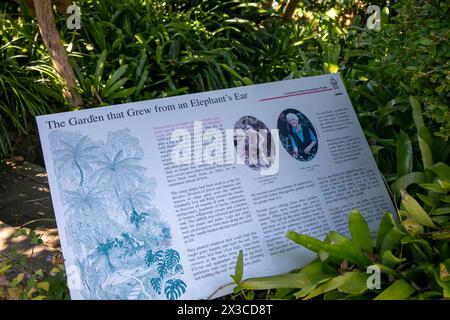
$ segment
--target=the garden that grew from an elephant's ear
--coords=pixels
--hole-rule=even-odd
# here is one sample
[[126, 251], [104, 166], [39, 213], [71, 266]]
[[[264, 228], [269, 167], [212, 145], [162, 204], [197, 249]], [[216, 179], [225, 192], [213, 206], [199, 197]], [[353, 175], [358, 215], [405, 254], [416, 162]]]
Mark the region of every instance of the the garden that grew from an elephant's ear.
[[[230, 280], [235, 285], [234, 292], [223, 299], [366, 299], [450, 299], [450, 59], [450, 7], [448, 1], [368, 1], [362, 0], [316, 1], [286, 0], [282, 1], [130, 0], [74, 0], [81, 14], [79, 28], [72, 28], [67, 7], [72, 1], [38, 1], [6, 0], [0, 4], [0, 299], [17, 300], [70, 299], [64, 266], [35, 119], [39, 115], [90, 108], [339, 72], [378, 167], [394, 200], [396, 212], [384, 212], [374, 239], [360, 211], [348, 212], [349, 237], [331, 231], [323, 240], [290, 231], [285, 235], [288, 239], [316, 253], [316, 260], [289, 273], [262, 278], [246, 278], [246, 254], [237, 252], [236, 268]], [[371, 291], [367, 288], [368, 266], [381, 270], [381, 286]], [[369, 5], [374, 5], [381, 10], [368, 12]]]

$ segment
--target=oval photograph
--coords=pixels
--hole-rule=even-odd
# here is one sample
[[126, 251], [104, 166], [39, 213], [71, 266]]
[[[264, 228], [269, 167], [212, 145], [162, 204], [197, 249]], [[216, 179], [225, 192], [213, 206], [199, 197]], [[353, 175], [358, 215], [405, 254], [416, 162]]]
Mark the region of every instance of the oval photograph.
[[244, 164], [255, 170], [262, 170], [270, 168], [274, 162], [276, 153], [275, 148], [275, 143], [270, 131], [263, 122], [252, 116], [243, 116], [235, 123], [234, 130], [234, 145], [239, 158], [243, 161]]
[[292, 157], [300, 161], [311, 161], [315, 156], [318, 149], [318, 140], [316, 132], [310, 120], [300, 111], [293, 109], [286, 109], [279, 115], [278, 122], [278, 127], [280, 139], [282, 145]]

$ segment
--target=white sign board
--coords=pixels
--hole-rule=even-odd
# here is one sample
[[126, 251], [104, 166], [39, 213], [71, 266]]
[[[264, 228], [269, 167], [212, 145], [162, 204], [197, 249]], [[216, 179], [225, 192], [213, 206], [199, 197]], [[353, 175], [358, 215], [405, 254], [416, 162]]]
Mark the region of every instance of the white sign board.
[[330, 229], [346, 234], [348, 212], [357, 207], [362, 213], [374, 231], [382, 214], [394, 208], [339, 75], [333, 74], [132, 103], [42, 116], [37, 119], [72, 299], [206, 299], [219, 288], [230, 282], [239, 250], [244, 250], [245, 277], [268, 276], [288, 272], [310, 261], [315, 254], [285, 239], [285, 232], [292, 230], [322, 239]]

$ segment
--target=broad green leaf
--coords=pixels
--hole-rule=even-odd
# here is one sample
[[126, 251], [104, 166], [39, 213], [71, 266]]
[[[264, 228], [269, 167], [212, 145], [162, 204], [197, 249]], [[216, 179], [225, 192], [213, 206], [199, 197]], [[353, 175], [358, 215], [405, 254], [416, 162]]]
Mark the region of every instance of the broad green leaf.
[[413, 153], [412, 144], [410, 139], [407, 133], [402, 130], [401, 129], [397, 139], [397, 150], [396, 154], [397, 162], [397, 177], [399, 178], [408, 174], [412, 172], [413, 164]]
[[441, 199], [442, 201], [446, 203], [450, 203], [450, 195], [448, 195], [442, 198]]
[[144, 87], [144, 86], [149, 74], [149, 72], [148, 70], [144, 70], [138, 84], [136, 88], [135, 96], [137, 97], [139, 96], [141, 92]]
[[437, 181], [442, 188], [446, 190], [446, 192], [449, 192], [450, 190], [450, 182], [440, 179], [437, 180]]
[[430, 212], [430, 215], [434, 216], [441, 215], [445, 215], [450, 214], [450, 206], [442, 206], [444, 207], [440, 207]]
[[355, 209], [350, 212], [349, 217], [349, 229], [352, 239], [352, 241], [356, 244], [367, 253], [373, 254], [373, 244], [371, 235], [370, 230], [367, 223], [362, 215], [359, 210]]
[[367, 257], [352, 241], [341, 235], [336, 232], [329, 232], [333, 239], [331, 244], [329, 244], [309, 236], [299, 234], [293, 231], [289, 231], [286, 235], [287, 238], [317, 253], [321, 251], [326, 251], [331, 255], [344, 260], [345, 259], [352, 263], [358, 264], [364, 266], [370, 265], [371, 261]]
[[439, 240], [443, 240], [450, 239], [450, 231], [446, 232], [439, 232], [431, 233], [431, 235], [432, 239]]
[[402, 222], [403, 226], [408, 233], [412, 235], [422, 234], [424, 231], [424, 230], [423, 226], [412, 219], [407, 219], [403, 221]]
[[425, 169], [429, 168], [433, 165], [433, 161], [432, 154], [429, 144], [426, 141], [426, 140], [419, 136], [418, 135], [419, 146], [421, 153], [422, 157], [423, 165]]
[[431, 170], [437, 175], [442, 178], [448, 180], [450, 180], [450, 168], [447, 164], [440, 162], [435, 164], [429, 168]]
[[238, 284], [241, 282], [243, 275], [244, 262], [243, 261], [243, 252], [244, 251], [240, 250], [238, 256], [235, 268], [235, 272], [233, 276], [232, 274], [231, 276], [237, 285]]
[[110, 86], [106, 88], [102, 91], [102, 96], [106, 98], [110, 96], [115, 93], [117, 89], [121, 88], [129, 79], [128, 78], [124, 78], [122, 79], [121, 79]]
[[415, 124], [417, 131], [419, 131], [419, 128], [424, 127], [424, 122], [423, 118], [422, 111], [420, 104], [412, 95], [411, 97], [410, 95], [409, 100], [412, 110], [412, 114], [413, 120]]
[[333, 278], [331, 275], [330, 277], [324, 278], [314, 283], [309, 284], [304, 287], [300, 290], [293, 294], [296, 299], [304, 298], [311, 293], [320, 285], [332, 279]]
[[340, 276], [334, 278], [325, 283], [317, 288], [310, 294], [304, 300], [310, 299], [326, 292], [338, 289], [343, 292], [351, 294], [361, 294], [368, 290], [367, 284], [367, 280], [369, 275], [366, 273], [356, 271], [354, 272], [348, 272]]
[[435, 192], [438, 193], [444, 193], [446, 192], [439, 184], [435, 183], [422, 183], [424, 184], [419, 184], [420, 187], [429, 191]]
[[314, 262], [307, 265], [298, 273], [290, 273], [276, 276], [255, 278], [244, 280], [241, 285], [242, 289], [255, 290], [263, 290], [281, 288], [302, 288], [306, 286], [313, 285], [324, 279], [336, 276], [337, 272], [332, 268], [323, 262]]
[[426, 254], [427, 258], [431, 260], [433, 259], [433, 251], [430, 245], [426, 240], [422, 239], [417, 239], [409, 236], [401, 239], [401, 242], [403, 245], [408, 244], [413, 244], [418, 246], [419, 248], [420, 246], [421, 251]]
[[95, 73], [94, 78], [94, 82], [98, 88], [99, 83], [100, 84], [102, 76], [107, 55], [107, 50], [104, 50], [100, 55], [99, 59], [98, 59]]
[[409, 186], [413, 184], [418, 184], [426, 182], [426, 178], [424, 173], [422, 172], [412, 172], [402, 177], [401, 177], [394, 182], [390, 187], [392, 191], [396, 196], [396, 197], [400, 197], [401, 193], [401, 191], [406, 191], [408, 186]]
[[407, 235], [403, 232], [398, 229], [398, 228], [394, 226], [390, 230], [386, 235], [384, 238], [380, 247], [380, 255], [383, 256], [384, 252], [388, 250], [393, 250], [400, 243], [400, 239]]
[[37, 296], [31, 299], [32, 300], [43, 300], [47, 298], [47, 296], [42, 295], [38, 295], [40, 296]]
[[136, 88], [135, 87], [124, 89], [123, 89], [115, 93], [108, 97], [111, 99], [121, 98], [125, 97], [129, 97], [134, 93]]
[[128, 65], [126, 64], [120, 67], [113, 73], [111, 77], [107, 82], [105, 88], [106, 89], [116, 83], [116, 81], [118, 81], [126, 71], [128, 69]]
[[382, 292], [376, 297], [375, 296], [374, 300], [399, 300], [406, 299], [412, 294], [415, 292], [415, 289], [408, 283], [403, 279], [399, 279]]
[[382, 273], [384, 273], [391, 276], [395, 278], [399, 278], [400, 276], [400, 274], [396, 271], [382, 264], [374, 264], [374, 266], [378, 267]]
[[427, 205], [431, 207], [434, 207], [438, 205], [439, 203], [439, 196], [427, 196], [422, 194], [416, 193], [416, 196], [421, 200]]
[[401, 204], [405, 209], [409, 217], [411, 218], [420, 224], [426, 226], [430, 227], [435, 228], [435, 226], [433, 222], [429, 216], [420, 205], [417, 201], [408, 194], [407, 193], [403, 193], [402, 195], [402, 199]]
[[386, 212], [383, 216], [380, 222], [378, 229], [376, 243], [376, 248], [380, 248], [383, 241], [385, 237], [389, 232], [395, 225], [395, 222], [391, 213]]
[[386, 250], [383, 254], [381, 258], [381, 260], [382, 264], [390, 268], [406, 260], [407, 259], [403, 258], [401, 259], [393, 255], [393, 254], [390, 250]]

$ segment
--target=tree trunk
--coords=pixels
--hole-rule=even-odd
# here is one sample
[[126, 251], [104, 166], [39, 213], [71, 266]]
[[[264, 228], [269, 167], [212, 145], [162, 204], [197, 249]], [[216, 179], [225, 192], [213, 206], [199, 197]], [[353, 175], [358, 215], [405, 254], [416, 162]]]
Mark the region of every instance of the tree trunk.
[[74, 72], [69, 62], [67, 53], [64, 47], [58, 30], [54, 21], [52, 10], [52, 0], [34, 0], [34, 8], [38, 22], [41, 35], [45, 45], [48, 50], [54, 66], [62, 81], [63, 87], [63, 94], [68, 103], [72, 106], [82, 106], [83, 102], [81, 97], [78, 93], [76, 80]]
[[288, 0], [288, 2], [285, 8], [283, 15], [283, 20], [292, 20], [292, 17], [299, 2], [299, 0]]

